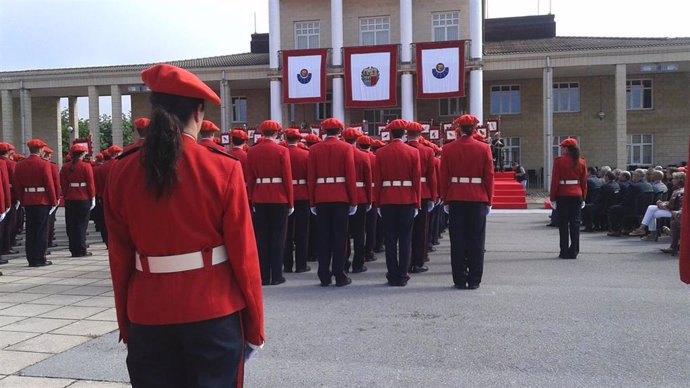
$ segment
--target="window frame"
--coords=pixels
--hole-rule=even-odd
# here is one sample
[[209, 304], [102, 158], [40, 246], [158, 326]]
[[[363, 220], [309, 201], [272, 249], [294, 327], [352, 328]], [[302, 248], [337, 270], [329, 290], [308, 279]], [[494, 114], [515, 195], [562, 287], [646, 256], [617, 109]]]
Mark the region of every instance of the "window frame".
[[[326, 101], [322, 103], [316, 103], [314, 113], [315, 120], [319, 122], [324, 120], [332, 116], [333, 109], [332, 100], [332, 93], [326, 93]], [[322, 110], [325, 110], [325, 116], [322, 117], [318, 115], [323, 112]], [[330, 109], [330, 114], [329, 112]]]
[[[231, 98], [232, 114], [232, 123], [247, 123], [248, 121], [248, 100], [246, 96], [232, 96]], [[245, 102], [245, 113], [244, 111], [245, 116], [245, 120], [236, 120], [236, 101], [239, 100], [244, 100]], [[238, 115], [241, 115], [241, 111], [240, 114]]]
[[[654, 109], [654, 83], [652, 78], [636, 78], [632, 79], [626, 79], [626, 111], [646, 111]], [[641, 103], [641, 107], [632, 107], [632, 87], [634, 82], [640, 82], [641, 97], [640, 99]], [[645, 90], [649, 89], [649, 107], [645, 107]], [[644, 85], [645, 82], [649, 82], [649, 86], [648, 88]]]
[[[458, 116], [465, 113], [464, 112], [461, 106], [462, 101], [460, 97], [455, 97], [451, 98], [439, 98], [439, 117], [447, 117]], [[452, 112], [450, 108], [451, 100], [457, 100], [457, 112]], [[443, 114], [442, 108], [446, 103], [447, 110], [447, 114]]]
[[[504, 141], [504, 146], [502, 150], [503, 154], [503, 168], [510, 167], [512, 162], [516, 160], [510, 159], [509, 161], [508, 155], [512, 155], [512, 152], [508, 152], [509, 150], [518, 149], [518, 158], [517, 162], [522, 164], [520, 160], [522, 156], [521, 149], [522, 142], [520, 137], [505, 137], [501, 139]], [[512, 144], [514, 140], [517, 140], [517, 146]], [[512, 145], [508, 145], [508, 141], [509, 139]]]
[[[391, 40], [391, 19], [389, 15], [380, 15], [382, 16], [377, 16], [359, 17], [359, 40], [360, 46], [367, 46], [386, 45], [390, 44]], [[387, 29], [377, 29], [365, 31], [363, 29], [363, 22], [368, 22], [373, 21], [375, 29], [377, 26], [377, 19], [381, 19], [381, 25], [383, 26], [387, 25]], [[374, 32], [374, 44], [364, 44], [364, 32]], [[377, 40], [378, 32], [382, 32], [385, 31], [388, 33], [388, 37], [387, 42], [378, 42]]]
[[[316, 49], [320, 48], [321, 44], [320, 39], [320, 20], [306, 20], [302, 21], [295, 21], [293, 26], [294, 36], [295, 44], [294, 42], [295, 49]], [[312, 29], [318, 29], [318, 32], [309, 34], [298, 34], [298, 25], [306, 25], [309, 24], [313, 24], [311, 27], [307, 26], [302, 26], [300, 29], [302, 30], [311, 28]], [[307, 38], [307, 47], [299, 47], [299, 37], [303, 36]], [[317, 36], [317, 47], [312, 47], [309, 42], [310, 42], [309, 37]]]
[[[431, 15], [431, 42], [440, 42], [451, 41], [460, 39], [460, 20], [461, 12], [458, 10], [454, 10], [450, 11], [433, 12]], [[448, 28], [452, 27], [453, 25], [448, 25], [438, 26], [434, 25], [435, 17], [445, 15], [444, 23], [448, 19], [448, 15], [451, 15], [451, 19], [453, 18], [452, 14], [457, 14], [457, 24], [454, 25], [457, 29], [457, 39], [448, 39]], [[444, 27], [444, 35], [445, 39], [441, 40], [436, 40], [436, 34], [435, 32], [437, 27]]]
[[[639, 134], [629, 134], [628, 137], [627, 147], [628, 157], [628, 165], [646, 166], [650, 166], [654, 165], [654, 133], [641, 133]], [[640, 147], [640, 162], [635, 162], [633, 159], [633, 147]], [[651, 148], [649, 158], [649, 163], [644, 162], [644, 146], [650, 146]], [[633, 136], [640, 136], [640, 143], [633, 143]], [[645, 135], [650, 137], [650, 142], [644, 142]]]
[[[576, 81], [564, 81], [562, 82], [553, 82], [552, 88], [554, 105], [553, 113], [581, 113], [581, 94], [580, 83]], [[567, 93], [563, 93], [568, 96], [568, 110], [557, 110], [557, 105], [559, 109], [561, 105], [556, 103], [560, 100], [560, 93], [557, 92], [557, 90], [567, 89]], [[574, 89], [573, 84], [577, 85], [577, 110], [572, 110], [572, 96], [569, 92]], [[565, 88], [559, 87], [565, 85]], [[560, 85], [557, 89], [556, 85]]]
[[[521, 95], [521, 86], [518, 84], [501, 84], [497, 85], [491, 85], [489, 88], [490, 93], [489, 98], [489, 110], [491, 115], [520, 115], [522, 110]], [[498, 90], [497, 92], [501, 94], [501, 95], [507, 92], [509, 97], [511, 96], [510, 92], [514, 92], [517, 91], [518, 105], [518, 111], [513, 113], [512, 108], [512, 99], [510, 100], [508, 105], [510, 109], [509, 111], [502, 111], [504, 110], [496, 111], [494, 109], [493, 102], [493, 98], [494, 88], [510, 88], [507, 90]], [[501, 101], [499, 97], [499, 102]]]

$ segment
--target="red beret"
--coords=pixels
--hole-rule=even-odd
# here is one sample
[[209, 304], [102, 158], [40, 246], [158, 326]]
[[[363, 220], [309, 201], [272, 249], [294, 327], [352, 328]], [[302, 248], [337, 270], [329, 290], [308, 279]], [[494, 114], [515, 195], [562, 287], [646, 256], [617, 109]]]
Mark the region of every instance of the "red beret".
[[266, 120], [260, 124], [258, 128], [259, 133], [260, 132], [269, 131], [278, 132], [282, 130], [282, 128], [281, 124], [276, 121], [270, 120]]
[[43, 147], [47, 146], [47, 144], [41, 140], [39, 139], [30, 139], [32, 140], [28, 141], [27, 146], [30, 148], [36, 148]]
[[202, 122], [201, 131], [204, 132], [219, 132], [220, 130], [214, 123], [208, 120], [203, 120]]
[[43, 153], [46, 154], [51, 154], [55, 152], [50, 148], [46, 146], [45, 148], [44, 146]]
[[302, 136], [298, 129], [293, 128], [289, 128], [285, 130], [284, 133], [285, 138], [296, 138], [300, 139], [303, 137]]
[[365, 135], [361, 135], [357, 140], [357, 144], [360, 145], [367, 146], [371, 146], [373, 141], [371, 137]]
[[407, 121], [400, 119], [396, 119], [386, 125], [385, 129], [388, 131], [394, 129], [404, 129], [407, 127], [408, 123]]
[[194, 74], [181, 68], [165, 64], [160, 64], [149, 68], [141, 73], [141, 78], [151, 91], [161, 93], [201, 99], [210, 101], [219, 106], [221, 101], [217, 94]]
[[379, 148], [383, 147], [387, 144], [381, 140], [375, 140], [372, 144], [372, 146]]
[[100, 153], [96, 155], [96, 160], [102, 160], [100, 161], [104, 160], [104, 155], [101, 153]]
[[305, 139], [308, 144], [315, 144], [321, 142], [321, 138], [317, 135], [313, 134], [308, 134]]
[[248, 140], [248, 136], [246, 132], [244, 130], [240, 129], [235, 129], [231, 131], [231, 137], [233, 138], [242, 139], [240, 140], [246, 141]]
[[307, 145], [301, 142], [300, 142], [298, 143], [297, 144], [298, 148], [303, 149], [308, 149]]
[[139, 129], [144, 129], [148, 128], [150, 124], [150, 120], [147, 118], [139, 118], [134, 121], [134, 126]]
[[567, 138], [560, 143], [560, 147], [577, 147], [578, 145], [577, 140], [573, 138]]
[[[84, 145], [80, 144], [74, 144], [70, 149], [70, 153], [77, 152], [86, 152], [88, 151], [86, 147]], [[102, 160], [103, 156], [102, 154], [98, 154], [102, 157], [101, 158]]]
[[9, 144], [8, 143], [0, 142], [0, 152], [7, 152], [11, 149]]
[[354, 128], [349, 128], [345, 129], [342, 133], [342, 137], [347, 140], [356, 140], [363, 135], [362, 133]]
[[14, 153], [13, 155], [13, 159], [16, 161], [20, 161], [24, 159], [25, 159], [24, 155], [23, 155], [19, 153]]
[[423, 130], [423, 126], [419, 123], [411, 121], [410, 123], [409, 121], [405, 129], [409, 132], [414, 132], [421, 133]]
[[472, 138], [479, 141], [484, 142], [485, 140], [485, 136], [477, 132], [475, 132], [472, 134]]
[[328, 118], [321, 123], [321, 125], [324, 130], [333, 129], [344, 129], [345, 126], [343, 122], [335, 118]]
[[115, 144], [107, 149], [107, 151], [110, 155], [114, 155], [115, 154], [123, 151], [123, 149]]
[[468, 114], [464, 114], [453, 121], [453, 125], [454, 124], [462, 126], [473, 126], [479, 124], [479, 121], [477, 117], [473, 115]]
[[65, 163], [70, 162], [72, 159], [72, 157], [70, 153], [69, 153], [65, 156], [64, 161]]

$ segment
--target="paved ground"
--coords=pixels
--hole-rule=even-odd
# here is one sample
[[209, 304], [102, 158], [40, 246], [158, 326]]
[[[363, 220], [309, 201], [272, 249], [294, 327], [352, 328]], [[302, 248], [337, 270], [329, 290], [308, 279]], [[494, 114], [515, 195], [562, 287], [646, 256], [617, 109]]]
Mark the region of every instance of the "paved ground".
[[[260, 387], [622, 387], [688, 387], [690, 352], [687, 346], [690, 296], [678, 280], [677, 258], [656, 253], [669, 242], [642, 242], [632, 238], [611, 239], [601, 234], [583, 234], [581, 255], [577, 261], [557, 259], [557, 229], [545, 227], [546, 213], [534, 210], [516, 214], [496, 211], [489, 217], [485, 278], [479, 291], [452, 289], [447, 239], [432, 253], [429, 272], [415, 276], [406, 288], [385, 287], [383, 253], [366, 273], [353, 275], [353, 285], [342, 289], [319, 287], [315, 272], [289, 275], [286, 285], [265, 288], [267, 344], [248, 365], [246, 385]], [[29, 270], [21, 257], [1, 267], [0, 283], [0, 387], [126, 387], [125, 349], [118, 343], [105, 252], [101, 244], [91, 244], [96, 256], [88, 259], [70, 259], [64, 250], [53, 250], [54, 266]]]

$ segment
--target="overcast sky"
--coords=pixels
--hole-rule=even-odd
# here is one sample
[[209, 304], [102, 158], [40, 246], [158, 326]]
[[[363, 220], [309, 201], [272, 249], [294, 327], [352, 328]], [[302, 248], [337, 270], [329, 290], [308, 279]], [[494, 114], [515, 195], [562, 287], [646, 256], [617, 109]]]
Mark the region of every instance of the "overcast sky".
[[[257, 32], [268, 32], [268, 0], [0, 0], [0, 71], [145, 63], [249, 52], [250, 33], [255, 32], [254, 13]], [[487, 0], [487, 17], [519, 16], [552, 13], [556, 15], [557, 35], [565, 36], [690, 37], [690, 27], [686, 10], [688, 0]], [[109, 112], [109, 98], [105, 102], [102, 112]], [[128, 97], [123, 108], [128, 111]]]

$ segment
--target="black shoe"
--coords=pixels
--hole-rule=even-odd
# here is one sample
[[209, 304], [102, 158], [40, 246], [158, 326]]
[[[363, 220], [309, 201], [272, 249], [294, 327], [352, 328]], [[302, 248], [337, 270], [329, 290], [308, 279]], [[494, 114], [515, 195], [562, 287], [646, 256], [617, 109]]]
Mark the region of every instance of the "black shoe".
[[348, 277], [344, 280], [340, 282], [336, 282], [336, 287], [343, 287], [351, 284], [352, 282], [352, 280]]
[[561, 259], [576, 259], [576, 255], [574, 255], [570, 253], [566, 253], [564, 254], [560, 254], [558, 257]]
[[365, 262], [373, 262], [377, 260], [377, 257], [373, 255], [371, 255], [365, 258]]
[[467, 284], [465, 283], [459, 283], [454, 285], [454, 287], [457, 289], [467, 289]]
[[57, 245], [59, 244], [52, 243], [51, 242], [48, 246], [52, 248], [59, 246]]
[[285, 273], [293, 273], [293, 271], [291, 267], [289, 268], [285, 267], [283, 271]]
[[590, 233], [594, 232], [594, 229], [590, 228], [585, 228], [580, 231], [582, 232]]
[[266, 286], [271, 284], [270, 283], [269, 281], [262, 281], [262, 286]]
[[436, 250], [437, 249], [432, 246], [430, 246], [427, 251], [430, 252], [435, 252]]
[[382, 247], [377, 247], [379, 248], [375, 248], [374, 251], [376, 253], [380, 253], [385, 251], [386, 250]]
[[329, 287], [331, 285], [331, 281], [327, 281], [329, 282], [321, 282], [320, 285], [322, 287]]
[[50, 255], [53, 253], [50, 251], [46, 251], [45, 254], [45, 256]]
[[9, 250], [8, 250], [4, 252], [2, 252], [2, 255], [11, 254], [18, 254], [19, 252], [19, 251], [11, 249]]
[[389, 286], [398, 287], [404, 287], [407, 285], [407, 281], [393, 281], [389, 280], [388, 283]]
[[42, 265], [39, 266], [48, 266], [53, 264], [52, 261], [46, 261], [40, 264]]
[[367, 271], [368, 269], [367, 267], [363, 265], [361, 268], [353, 268], [352, 273], [362, 273]]
[[91, 252], [85, 252], [84, 254], [78, 255], [74, 255], [74, 254], [70, 257], [88, 257], [93, 255], [93, 253]]
[[558, 225], [553, 223], [550, 223], [545, 225], [548, 227], [558, 227]]
[[4, 264], [8, 264], [8, 260], [4, 259], [0, 259], [0, 265]]
[[300, 273], [309, 272], [311, 270], [310, 266], [306, 266], [303, 268], [296, 269], [295, 273]]
[[479, 283], [468, 283], [467, 288], [468, 289], [472, 290], [477, 289], [480, 287]]
[[438, 241], [434, 241], [433, 240], [432, 245], [437, 246], [435, 245], [440, 245], [440, 242]]
[[428, 266], [424, 265], [420, 267], [416, 266], [413, 266], [411, 271], [409, 272], [414, 273], [421, 273], [426, 272], [429, 270]]
[[286, 282], [286, 279], [283, 277], [279, 278], [281, 279], [273, 280], [271, 283], [271, 285], [278, 285]]

